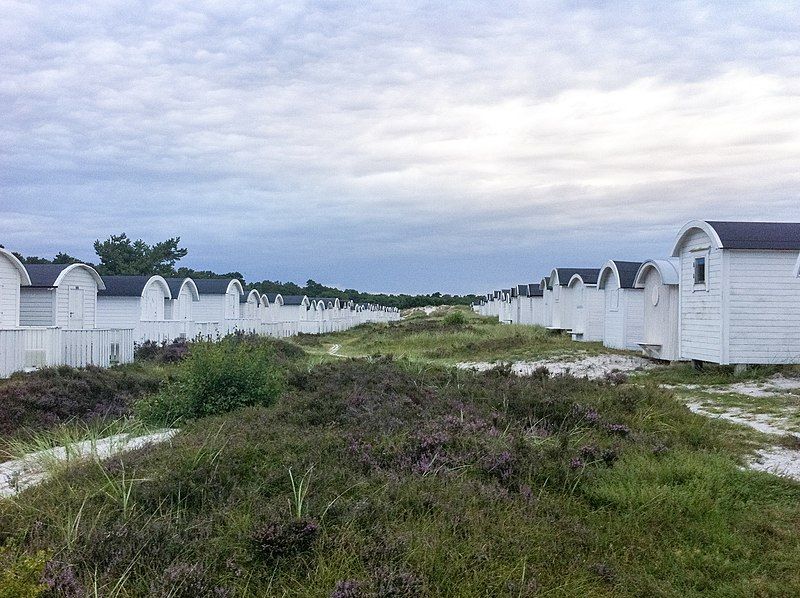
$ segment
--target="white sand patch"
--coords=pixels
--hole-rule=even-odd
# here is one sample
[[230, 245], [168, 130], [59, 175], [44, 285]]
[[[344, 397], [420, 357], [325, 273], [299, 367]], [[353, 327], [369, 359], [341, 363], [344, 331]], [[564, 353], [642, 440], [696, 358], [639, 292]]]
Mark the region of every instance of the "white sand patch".
[[103, 460], [120, 453], [137, 449], [148, 445], [160, 443], [170, 440], [179, 430], [169, 429], [143, 436], [134, 437], [128, 434], [119, 434], [96, 440], [89, 440], [72, 444], [67, 447], [61, 446], [46, 450], [30, 453], [19, 459], [0, 463], [0, 498], [13, 496], [29, 487], [37, 485], [48, 478], [53, 467], [59, 463], [85, 461], [90, 459]]
[[338, 355], [339, 352], [341, 348], [341, 344], [333, 344], [328, 351], [328, 354], [334, 356]]
[[779, 374], [761, 382], [746, 382], [738, 383], [721, 387], [715, 387], [707, 389], [709, 392], [722, 393], [734, 393], [757, 398], [762, 397], [785, 396], [793, 391], [800, 393], [800, 378], [788, 378]]
[[[722, 419], [752, 428], [763, 433], [784, 436], [788, 435], [800, 438], [800, 436], [789, 429], [790, 425], [787, 420], [778, 416], [760, 413], [750, 413], [737, 407], [717, 406], [725, 410], [718, 412], [709, 411], [703, 404], [691, 402], [686, 405], [692, 412], [712, 418]], [[800, 451], [779, 446], [772, 446], [757, 450], [755, 456], [747, 463], [750, 469], [766, 472], [800, 481]]]
[[799, 451], [776, 446], [765, 449], [759, 450], [754, 458], [747, 465], [752, 469], [766, 472], [800, 481], [800, 451]]
[[[578, 377], [586, 377], [592, 379], [599, 379], [612, 372], [631, 372], [654, 367], [653, 363], [641, 357], [611, 354], [601, 354], [581, 357], [577, 356], [545, 359], [536, 361], [519, 361], [511, 364], [513, 373], [522, 376], [531, 375], [537, 368], [546, 367], [553, 376], [569, 374]], [[484, 371], [496, 367], [501, 364], [484, 362], [466, 362], [457, 364], [460, 369], [472, 369], [478, 371]]]
[[750, 413], [740, 408], [717, 405], [722, 411], [712, 411], [706, 408], [703, 404], [696, 402], [690, 402], [686, 405], [692, 412], [712, 418], [724, 419], [731, 422], [747, 426], [763, 433], [777, 435], [796, 435], [789, 428], [791, 424], [786, 420], [774, 415], [759, 413]]

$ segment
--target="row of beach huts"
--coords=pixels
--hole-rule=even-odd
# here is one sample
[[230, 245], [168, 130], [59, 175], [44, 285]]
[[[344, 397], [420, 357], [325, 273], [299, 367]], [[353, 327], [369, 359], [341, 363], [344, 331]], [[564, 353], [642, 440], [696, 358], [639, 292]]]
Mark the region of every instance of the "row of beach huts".
[[284, 337], [301, 333], [318, 334], [345, 330], [362, 323], [395, 321], [400, 318], [399, 310], [372, 304], [361, 304], [335, 299], [260, 293], [256, 290], [246, 290], [239, 279], [166, 278], [161, 276], [100, 276], [94, 268], [85, 264], [24, 264], [7, 250], [0, 248], [0, 376], [5, 377], [14, 372], [56, 365], [84, 366], [93, 365], [103, 367], [133, 361], [134, 346], [148, 341], [161, 343], [181, 339], [215, 339], [235, 332]]
[[579, 341], [596, 341], [615, 349], [641, 350], [646, 356], [660, 360], [705, 362], [742, 367], [751, 364], [800, 364], [800, 223], [693, 221], [687, 223], [677, 234], [669, 257], [638, 262], [609, 260], [599, 268], [555, 267], [542, 280], [492, 292], [472, 307], [478, 313], [499, 318], [501, 322], [541, 326], [554, 331], [564, 331]]

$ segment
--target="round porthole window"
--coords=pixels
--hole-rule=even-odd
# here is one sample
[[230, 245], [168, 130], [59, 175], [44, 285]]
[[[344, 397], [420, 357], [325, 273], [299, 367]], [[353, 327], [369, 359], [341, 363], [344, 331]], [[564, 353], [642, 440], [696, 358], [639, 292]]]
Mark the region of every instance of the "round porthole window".
[[652, 305], [657, 307], [659, 300], [659, 287], [655, 286], [652, 291], [651, 296]]

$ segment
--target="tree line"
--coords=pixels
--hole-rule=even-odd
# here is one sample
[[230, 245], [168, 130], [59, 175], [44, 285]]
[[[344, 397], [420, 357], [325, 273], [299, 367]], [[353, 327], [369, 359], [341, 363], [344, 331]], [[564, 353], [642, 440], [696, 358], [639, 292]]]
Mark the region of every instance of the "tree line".
[[[218, 273], [208, 270], [197, 270], [179, 265], [180, 260], [188, 254], [188, 250], [180, 245], [180, 237], [173, 237], [151, 245], [141, 239], [133, 240], [124, 233], [111, 236], [107, 239], [94, 241], [93, 247], [98, 257], [98, 263], [86, 262], [64, 252], [59, 252], [52, 259], [13, 253], [25, 264], [68, 264], [81, 262], [90, 264], [102, 275], [159, 275], [167, 277], [216, 278], [238, 278], [245, 282], [243, 275], [237, 271]], [[324, 285], [309, 278], [303, 286], [290, 282], [266, 280], [246, 284], [247, 289], [255, 289], [262, 293], [279, 293], [283, 295], [302, 295], [350, 300], [361, 303], [373, 303], [401, 309], [434, 305], [468, 305], [478, 298], [474, 295], [453, 295], [436, 292], [431, 294], [399, 294], [367, 293], [352, 289], [341, 289]]]

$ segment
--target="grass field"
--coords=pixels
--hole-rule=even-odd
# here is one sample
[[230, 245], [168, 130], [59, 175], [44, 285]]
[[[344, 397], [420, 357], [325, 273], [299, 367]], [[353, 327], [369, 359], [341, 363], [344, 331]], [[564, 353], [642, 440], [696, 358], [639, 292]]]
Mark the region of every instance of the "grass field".
[[[577, 347], [568, 336], [552, 333], [539, 327], [501, 325], [496, 318], [478, 317], [464, 308], [441, 308], [428, 316], [417, 313], [400, 322], [387, 325], [376, 324], [360, 326], [344, 332], [321, 336], [304, 334], [296, 341], [311, 354], [325, 355], [332, 344], [340, 344], [339, 355], [355, 357], [389, 355], [405, 359], [449, 366], [462, 361], [505, 361], [528, 360], [575, 352]], [[580, 350], [589, 354], [608, 351], [598, 343], [581, 343]], [[454, 313], [463, 314], [455, 323], [447, 316]]]
[[[297, 339], [307, 352], [265, 341], [252, 351], [234, 343], [196, 352], [176, 366], [139, 364], [138, 377], [152, 366], [159, 390], [124, 401], [150, 425], [178, 422], [182, 429], [171, 444], [142, 449], [109, 460], [62, 469], [51, 480], [0, 505], [0, 596], [282, 596], [347, 598], [393, 596], [800, 596], [800, 484], [741, 468], [760, 436], [739, 426], [694, 415], [656, 382], [692, 378], [683, 367], [597, 381], [545, 375], [518, 378], [502, 368], [479, 373], [447, 367], [456, 361], [530, 359], [573, 351], [602, 351], [541, 331], [502, 326], [469, 315], [466, 322], [448, 324], [445, 313], [388, 326], [367, 326], [327, 337]], [[728, 370], [705, 373], [710, 384], [729, 379]], [[335, 343], [343, 354], [370, 357], [355, 359], [327, 354]], [[227, 392], [241, 384], [260, 392]]]

